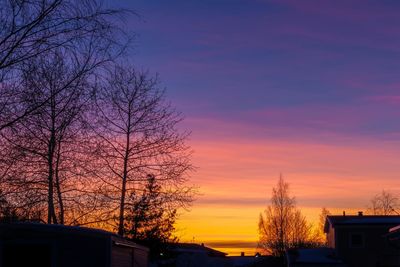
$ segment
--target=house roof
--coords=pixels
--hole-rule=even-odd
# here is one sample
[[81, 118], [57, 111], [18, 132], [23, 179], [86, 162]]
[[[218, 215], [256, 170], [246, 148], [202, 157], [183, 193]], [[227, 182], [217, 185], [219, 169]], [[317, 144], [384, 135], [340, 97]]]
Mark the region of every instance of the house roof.
[[0, 223], [0, 234], [2, 230], [3, 231], [7, 232], [12, 230], [20, 232], [25, 232], [50, 233], [59, 234], [75, 235], [84, 236], [94, 236], [98, 237], [109, 238], [113, 241], [115, 245], [120, 246], [126, 246], [134, 248], [138, 248], [147, 251], [149, 249], [136, 243], [128, 239], [122, 237], [111, 232], [106, 231], [101, 229], [90, 228], [77, 226], [70, 226], [55, 224], [48, 224], [28, 222], [19, 222], [15, 223]]
[[204, 246], [204, 244], [186, 243], [171, 243], [168, 245], [168, 249], [175, 252], [182, 253], [204, 253], [210, 256], [219, 257], [224, 257], [228, 254], [208, 247]]
[[340, 259], [336, 258], [334, 249], [328, 248], [317, 248], [313, 249], [288, 249], [286, 252], [286, 257], [289, 264], [303, 263], [312, 264], [320, 264], [341, 265], [344, 263]]
[[14, 223], [1, 223], [0, 226], [1, 229], [10, 229], [34, 231], [53, 232], [76, 234], [86, 235], [109, 236], [118, 236], [113, 233], [103, 230], [94, 228], [90, 228], [77, 226], [69, 226], [57, 224], [48, 224], [32, 222], [18, 222]]
[[376, 216], [378, 215], [357, 215], [353, 216], [345, 215], [346, 216], [340, 215], [328, 215], [326, 219], [325, 224], [324, 231], [327, 232], [330, 224], [333, 227], [340, 225], [387, 225], [392, 226], [400, 224], [400, 216], [398, 215]]
[[400, 241], [400, 225], [398, 225], [398, 226], [390, 228], [388, 234], [385, 236], [387, 237], [389, 241], [399, 243]]
[[400, 232], [400, 225], [398, 225], [398, 226], [390, 228], [389, 231], [390, 233], [399, 232]]
[[283, 263], [281, 259], [277, 257], [267, 255], [261, 256], [230, 256], [229, 259], [233, 266], [236, 267], [250, 267], [248, 266], [254, 267], [258, 266], [262, 267], [269, 266], [282, 266], [282, 262]]

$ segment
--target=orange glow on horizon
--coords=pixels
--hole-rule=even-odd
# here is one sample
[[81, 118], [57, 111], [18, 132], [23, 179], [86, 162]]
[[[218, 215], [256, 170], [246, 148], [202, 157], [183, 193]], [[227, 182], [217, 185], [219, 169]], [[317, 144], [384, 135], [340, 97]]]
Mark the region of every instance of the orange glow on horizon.
[[400, 186], [393, 182], [397, 180], [400, 169], [396, 157], [400, 151], [400, 143], [357, 139], [349, 145], [330, 144], [297, 140], [284, 141], [280, 140], [222, 139], [194, 139], [191, 144], [194, 150], [194, 163], [199, 169], [192, 177], [191, 181], [200, 187], [201, 194], [189, 212], [183, 213], [177, 224], [177, 236], [184, 242], [202, 243], [233, 255], [239, 255], [242, 250], [248, 255], [254, 255], [258, 238], [257, 226], [259, 215], [265, 208], [269, 200], [272, 188], [276, 183], [281, 172], [290, 186], [291, 194], [296, 197], [297, 205], [312, 223], [317, 224], [322, 207], [327, 207], [333, 214], [341, 214], [344, 209], [349, 214], [356, 214], [357, 210], [367, 211], [370, 198], [383, 189], [388, 189], [393, 192], [400, 192]]

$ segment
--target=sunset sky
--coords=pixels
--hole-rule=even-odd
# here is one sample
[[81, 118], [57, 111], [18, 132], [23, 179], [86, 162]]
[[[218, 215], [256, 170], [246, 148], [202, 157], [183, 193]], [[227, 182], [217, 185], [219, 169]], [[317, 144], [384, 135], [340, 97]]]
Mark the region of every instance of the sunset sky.
[[281, 173], [290, 185], [298, 205], [311, 221], [315, 221], [323, 205], [333, 212], [366, 210], [370, 197], [384, 189], [400, 194], [400, 18], [400, 0], [334, 0], [167, 0], [107, 1], [114, 5], [134, 9], [140, 16], [127, 16], [124, 28], [137, 34], [130, 59], [136, 66], [159, 74], [162, 84], [167, 90], [167, 97], [186, 118], [180, 127], [193, 131], [189, 143], [194, 151], [193, 162], [198, 168], [190, 180], [198, 186], [201, 194], [189, 212], [184, 212], [176, 227], [181, 241], [192, 241], [206, 244], [234, 255], [242, 251], [253, 253], [258, 238], [257, 227], [258, 217], [268, 203], [272, 189]]

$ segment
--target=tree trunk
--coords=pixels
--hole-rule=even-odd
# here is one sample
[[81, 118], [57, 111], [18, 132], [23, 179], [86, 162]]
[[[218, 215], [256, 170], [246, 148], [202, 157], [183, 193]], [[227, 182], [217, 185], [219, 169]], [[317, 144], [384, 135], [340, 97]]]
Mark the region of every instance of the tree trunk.
[[[124, 215], [125, 205], [126, 191], [126, 187], [128, 171], [129, 149], [130, 151], [130, 129], [129, 128], [127, 132], [126, 135], [126, 146], [124, 158], [124, 162], [122, 180], [122, 184], [120, 204], [119, 221], [118, 230], [118, 234], [122, 236], [124, 235]], [[130, 128], [130, 125], [127, 127]], [[130, 121], [130, 117], [128, 120]]]
[[48, 160], [48, 215], [47, 222], [48, 224], [57, 223], [57, 220], [55, 212], [54, 201], [54, 171], [53, 167], [54, 161], [54, 156], [56, 140], [55, 133], [55, 100], [53, 95], [51, 98], [50, 106], [51, 104], [51, 122], [50, 137], [48, 147], [48, 156], [47, 154]]
[[64, 224], [64, 206], [61, 189], [59, 173], [59, 167], [61, 155], [60, 156], [61, 150], [61, 143], [59, 139], [58, 144], [58, 145], [55, 171], [56, 187], [58, 200], [60, 212], [59, 210], [59, 222], [60, 224]]
[[47, 223], [49, 224], [53, 223], [57, 223], [57, 220], [55, 216], [54, 199], [53, 200], [54, 194], [54, 182], [53, 177], [54, 179], [53, 166], [54, 146], [55, 141], [54, 134], [55, 136], [54, 131], [52, 131], [50, 141], [48, 147], [48, 214]]

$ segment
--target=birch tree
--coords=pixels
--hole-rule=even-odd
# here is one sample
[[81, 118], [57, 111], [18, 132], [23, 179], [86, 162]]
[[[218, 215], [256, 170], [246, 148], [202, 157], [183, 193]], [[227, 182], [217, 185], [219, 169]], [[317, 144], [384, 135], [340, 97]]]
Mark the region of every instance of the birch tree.
[[110, 20], [123, 11], [104, 8], [97, 0], [0, 0], [0, 125], [0, 131], [10, 126], [25, 117], [35, 112], [51, 99], [44, 99], [40, 102], [29, 105], [20, 101], [24, 88], [20, 86], [21, 65], [57, 49], [69, 54], [79, 60], [84, 64], [90, 63], [94, 65], [113, 58], [119, 54], [124, 44], [120, 31]]
[[96, 108], [97, 123], [94, 127], [99, 141], [97, 152], [99, 156], [99, 176], [108, 187], [106, 194], [113, 206], [110, 209], [110, 214], [116, 217], [116, 227], [119, 235], [124, 235], [125, 213], [127, 206], [127, 196], [143, 188], [149, 174], [154, 175], [162, 189], [161, 194], [167, 195], [171, 206], [184, 207], [192, 201], [192, 189], [187, 186], [187, 176], [192, 168], [190, 161], [190, 150], [185, 142], [189, 133], [180, 131], [177, 127], [182, 118], [181, 114], [175, 111], [165, 99], [164, 90], [160, 89], [157, 77], [152, 77], [146, 72], [137, 71], [133, 68], [125, 68], [117, 65], [111, 72], [107, 80], [96, 96]]
[[289, 184], [285, 182], [281, 175], [275, 188], [273, 188], [270, 203], [264, 212], [259, 215], [259, 247], [269, 254], [276, 256], [283, 256], [286, 249], [291, 248], [313, 246], [314, 242], [311, 235], [311, 226], [306, 219], [296, 207], [295, 198], [290, 195]]
[[31, 115], [26, 117], [2, 132], [2, 137], [7, 143], [8, 148], [16, 156], [17, 164], [12, 167], [13, 171], [9, 175], [7, 186], [9, 193], [25, 205], [47, 211], [46, 222], [62, 224], [66, 223], [66, 207], [77, 201], [77, 192], [85, 189], [84, 182], [80, 179], [81, 173], [80, 163], [83, 155], [82, 146], [85, 136], [82, 124], [82, 115], [86, 108], [91, 96], [88, 83], [88, 76], [90, 72], [82, 69], [80, 65], [73, 65], [65, 61], [65, 55], [57, 50], [45, 58], [41, 57], [24, 64], [23, 79], [24, 92], [21, 96], [24, 103], [32, 106], [41, 103], [45, 103]]

